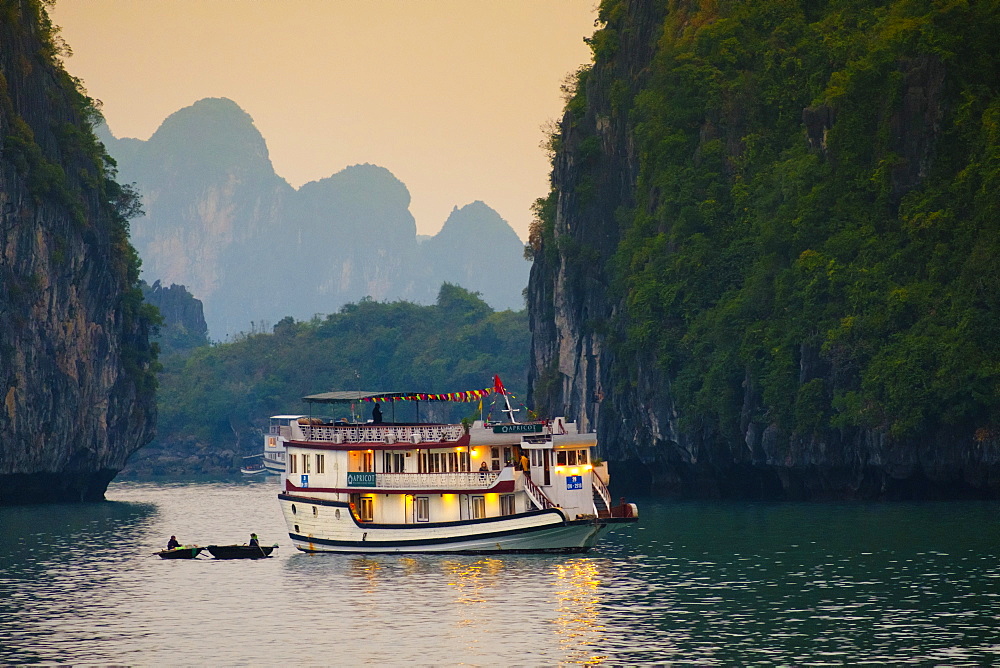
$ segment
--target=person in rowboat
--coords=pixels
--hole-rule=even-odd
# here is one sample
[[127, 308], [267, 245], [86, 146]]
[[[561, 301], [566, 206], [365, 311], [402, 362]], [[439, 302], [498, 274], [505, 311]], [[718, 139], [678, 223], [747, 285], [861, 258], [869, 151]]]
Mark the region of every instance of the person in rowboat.
[[167, 550], [172, 550], [177, 548], [181, 545], [174, 535], [172, 535], [169, 540], [167, 544]]
[[259, 543], [257, 535], [255, 533], [251, 533], [249, 545], [251, 546], [255, 546], [259, 547]]

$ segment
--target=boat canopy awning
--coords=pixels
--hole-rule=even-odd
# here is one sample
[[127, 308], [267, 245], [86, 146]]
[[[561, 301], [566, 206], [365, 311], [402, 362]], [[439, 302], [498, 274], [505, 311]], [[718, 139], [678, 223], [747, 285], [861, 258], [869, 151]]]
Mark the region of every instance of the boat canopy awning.
[[405, 400], [400, 397], [413, 395], [415, 393], [395, 392], [373, 392], [351, 391], [334, 391], [302, 397], [304, 401], [311, 403], [350, 403], [384, 401]]

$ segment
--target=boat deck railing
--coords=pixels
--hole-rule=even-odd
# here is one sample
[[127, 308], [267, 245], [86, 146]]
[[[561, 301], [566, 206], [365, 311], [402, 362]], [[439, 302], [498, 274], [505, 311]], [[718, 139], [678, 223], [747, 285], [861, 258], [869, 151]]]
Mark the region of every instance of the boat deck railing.
[[532, 482], [528, 476], [522, 474], [523, 487], [528, 496], [539, 510], [543, 510], [556, 507], [556, 506], [544, 493], [539, 487]]
[[388, 489], [488, 489], [494, 486], [501, 475], [502, 471], [491, 471], [489, 472], [456, 472], [434, 473], [377, 473], [374, 487]]
[[456, 442], [466, 433], [461, 425], [380, 425], [332, 424], [330, 425], [299, 425], [305, 440], [317, 442], [346, 443], [407, 443], [412, 444], [432, 442]]

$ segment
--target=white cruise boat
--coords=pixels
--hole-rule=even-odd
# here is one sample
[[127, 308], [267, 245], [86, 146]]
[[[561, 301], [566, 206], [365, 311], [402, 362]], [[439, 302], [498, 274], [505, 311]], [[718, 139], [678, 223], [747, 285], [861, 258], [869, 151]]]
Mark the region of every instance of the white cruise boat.
[[[585, 552], [612, 526], [638, 521], [638, 510], [633, 503], [613, 505], [607, 487], [607, 469], [591, 457], [596, 435], [575, 433], [575, 425], [560, 418], [548, 421], [490, 423], [479, 420], [470, 425], [418, 422], [361, 422], [302, 416], [290, 421], [282, 492], [278, 498], [293, 544], [302, 551], [366, 553], [409, 552]], [[303, 398], [311, 404], [358, 404], [391, 407], [394, 416], [397, 401], [418, 402], [490, 393], [486, 390], [453, 394], [332, 392]], [[521, 469], [522, 453], [530, 464], [527, 472]]]
[[292, 434], [292, 424], [304, 416], [301, 415], [275, 415], [270, 417], [268, 432], [264, 434], [264, 439], [262, 457], [262, 464], [267, 473], [280, 474], [285, 473], [286, 451], [286, 444]]

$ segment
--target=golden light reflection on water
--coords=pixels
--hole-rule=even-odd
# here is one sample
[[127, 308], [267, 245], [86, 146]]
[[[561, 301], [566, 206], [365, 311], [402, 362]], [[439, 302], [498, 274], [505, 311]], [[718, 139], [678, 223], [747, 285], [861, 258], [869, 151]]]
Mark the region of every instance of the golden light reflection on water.
[[502, 559], [487, 557], [470, 562], [450, 559], [442, 563], [442, 567], [449, 586], [456, 589], [455, 605], [461, 607], [457, 626], [471, 633], [463, 634], [469, 639], [467, 647], [472, 650], [480, 643], [479, 637], [491, 635], [487, 633], [478, 634], [474, 631], [487, 631], [496, 621], [490, 613], [492, 603], [491, 596], [497, 592], [497, 584], [501, 582], [505, 564]]
[[554, 566], [552, 583], [555, 591], [557, 616], [553, 621], [555, 632], [566, 653], [565, 662], [592, 665], [601, 664], [608, 656], [594, 651], [604, 645], [607, 628], [601, 623], [600, 610], [601, 594], [600, 590], [601, 574], [597, 562], [589, 559], [576, 559]]
[[363, 557], [362, 558], [352, 559], [350, 563], [351, 574], [359, 576], [366, 584], [365, 593], [374, 593], [379, 583], [380, 571], [383, 565], [378, 561]]
[[366, 594], [385, 593], [385, 585], [391, 583], [400, 596], [406, 596], [407, 585], [432, 593], [434, 581], [445, 585], [451, 594], [430, 603], [439, 607], [439, 620], [457, 631], [447, 637], [463, 644], [462, 650], [470, 656], [477, 656], [509, 641], [518, 625], [534, 620], [530, 633], [539, 648], [557, 649], [558, 664], [599, 665], [607, 660], [608, 633], [601, 616], [603, 574], [601, 561], [589, 558], [533, 558], [498, 556], [467, 557], [463, 556], [412, 557], [399, 555], [351, 558], [349, 572], [361, 585]]

